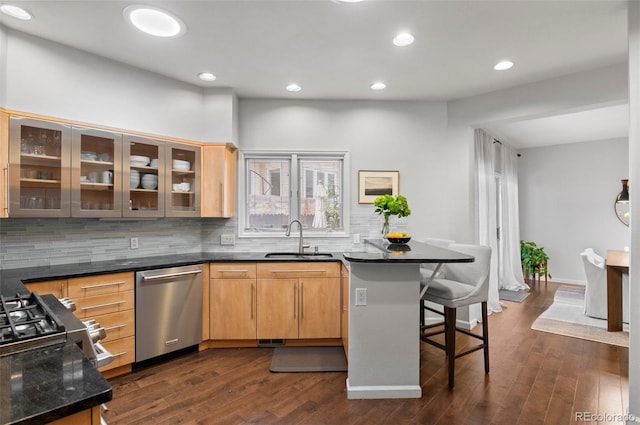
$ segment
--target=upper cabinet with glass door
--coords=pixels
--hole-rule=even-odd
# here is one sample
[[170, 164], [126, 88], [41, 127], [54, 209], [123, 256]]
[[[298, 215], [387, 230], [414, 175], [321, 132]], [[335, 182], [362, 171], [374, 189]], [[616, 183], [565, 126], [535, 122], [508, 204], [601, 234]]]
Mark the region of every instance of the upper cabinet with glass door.
[[71, 215], [75, 217], [120, 217], [122, 209], [122, 179], [121, 175], [122, 153], [122, 134], [86, 128], [72, 127], [72, 168], [71, 172], [72, 190], [72, 206]]
[[122, 175], [123, 183], [123, 201], [122, 216], [127, 217], [161, 217], [165, 215], [165, 142], [147, 138], [125, 135], [123, 147], [123, 171]]
[[166, 216], [200, 217], [200, 172], [201, 150], [200, 146], [193, 146], [184, 144], [172, 143], [167, 143], [167, 151], [166, 166], [167, 170], [166, 185]]
[[70, 213], [70, 189], [71, 126], [41, 120], [12, 116], [10, 120], [9, 141], [9, 217], [68, 217]]

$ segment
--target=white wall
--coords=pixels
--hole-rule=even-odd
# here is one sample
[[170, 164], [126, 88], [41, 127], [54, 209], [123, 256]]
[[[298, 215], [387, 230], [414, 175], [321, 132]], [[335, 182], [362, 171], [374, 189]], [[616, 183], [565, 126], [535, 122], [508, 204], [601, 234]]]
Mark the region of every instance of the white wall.
[[400, 193], [407, 196], [413, 214], [407, 220], [409, 232], [417, 239], [433, 236], [447, 236], [448, 211], [445, 206], [450, 191], [446, 181], [447, 163], [442, 159], [446, 157], [446, 105], [440, 102], [324, 101], [267, 100], [241, 99], [239, 103], [240, 147], [245, 150], [268, 149], [309, 150], [346, 150], [351, 153], [350, 180], [351, 214], [373, 214], [373, 206], [369, 204], [357, 204], [358, 170], [400, 170]]
[[616, 197], [622, 188], [620, 180], [628, 178], [628, 139], [614, 139], [525, 149], [521, 150], [518, 165], [520, 220], [521, 239], [531, 240], [544, 247], [550, 257], [549, 269], [554, 281], [584, 284], [585, 278], [583, 267], [578, 254], [589, 246], [604, 257], [608, 249], [621, 249], [630, 244], [630, 230], [615, 217], [613, 205]]
[[[0, 66], [6, 61], [6, 72], [0, 75], [0, 87], [6, 86], [0, 105], [7, 109], [32, 113], [135, 131], [205, 142], [230, 142], [236, 132], [233, 121], [236, 98], [230, 89], [208, 89], [205, 94], [203, 89], [88, 53], [16, 31], [6, 30], [6, 49], [1, 55]], [[1, 47], [4, 38], [0, 38]]]

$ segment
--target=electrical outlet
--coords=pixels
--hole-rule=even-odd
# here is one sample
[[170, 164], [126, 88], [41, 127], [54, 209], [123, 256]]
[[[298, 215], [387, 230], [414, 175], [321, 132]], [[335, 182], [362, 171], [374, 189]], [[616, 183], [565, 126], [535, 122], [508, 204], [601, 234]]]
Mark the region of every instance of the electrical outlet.
[[359, 244], [360, 242], [360, 234], [354, 234], [353, 237], [353, 243], [355, 244]]
[[139, 245], [138, 242], [138, 237], [131, 237], [130, 240], [130, 248], [133, 249], [138, 249]]
[[223, 245], [235, 245], [235, 235], [231, 234], [225, 234], [221, 235], [221, 240], [220, 244]]
[[355, 303], [356, 306], [366, 306], [367, 304], [367, 288], [356, 288], [355, 291], [356, 296]]

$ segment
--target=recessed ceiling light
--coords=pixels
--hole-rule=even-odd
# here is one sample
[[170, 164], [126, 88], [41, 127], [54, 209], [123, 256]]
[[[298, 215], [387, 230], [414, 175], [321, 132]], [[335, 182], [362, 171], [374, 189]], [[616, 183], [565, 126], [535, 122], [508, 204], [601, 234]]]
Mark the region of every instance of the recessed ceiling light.
[[286, 90], [292, 92], [297, 92], [302, 90], [301, 86], [295, 83], [292, 83], [286, 86]]
[[386, 88], [386, 84], [382, 82], [375, 82], [369, 87], [373, 90], [382, 90]]
[[209, 72], [202, 72], [198, 74], [199, 78], [204, 81], [212, 81], [216, 80], [217, 77], [213, 74]]
[[0, 11], [5, 14], [21, 20], [31, 20], [33, 17], [33, 15], [20, 7], [8, 4], [2, 4], [0, 7]]
[[499, 70], [497, 71], [505, 70], [509, 69], [514, 66], [514, 63], [513, 62], [508, 60], [505, 60], [498, 63], [494, 66], [494, 70]]
[[409, 33], [403, 32], [405, 33], [400, 33], [393, 39], [393, 43], [394, 45], [402, 47], [407, 46], [413, 43], [415, 39], [414, 36]]
[[180, 19], [165, 11], [154, 7], [141, 5], [133, 5], [125, 8], [123, 12], [128, 21], [141, 31], [154, 36], [163, 37], [175, 37], [186, 33], [186, 26]]

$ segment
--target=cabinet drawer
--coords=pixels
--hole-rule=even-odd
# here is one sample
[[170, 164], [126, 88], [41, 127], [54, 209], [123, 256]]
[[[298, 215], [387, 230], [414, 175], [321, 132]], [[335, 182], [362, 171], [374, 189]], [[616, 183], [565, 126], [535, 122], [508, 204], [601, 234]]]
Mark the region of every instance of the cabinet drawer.
[[107, 336], [101, 341], [111, 341], [122, 338], [133, 336], [135, 332], [135, 314], [134, 310], [128, 310], [119, 312], [88, 317], [85, 319], [94, 319], [106, 330]]
[[77, 278], [68, 279], [68, 296], [75, 301], [81, 297], [93, 296], [105, 294], [109, 294], [127, 291], [132, 291], [134, 288], [134, 276], [132, 272], [124, 272], [105, 275], [90, 276]]
[[210, 278], [227, 279], [256, 278], [256, 263], [233, 262], [231, 263], [210, 263]]
[[79, 298], [75, 300], [76, 308], [75, 315], [81, 319], [85, 319], [109, 313], [112, 313], [134, 309], [134, 291], [127, 291], [121, 293], [109, 294]]
[[25, 287], [30, 291], [35, 291], [40, 295], [49, 294], [53, 294], [57, 298], [67, 297], [67, 280], [53, 280], [55, 281], [34, 282], [25, 284]]
[[286, 278], [313, 277], [340, 277], [340, 262], [283, 262], [279, 263], [257, 263], [257, 272], [258, 278], [273, 278], [277, 279]]
[[105, 342], [102, 344], [114, 357], [113, 362], [99, 369], [101, 372], [135, 362], [135, 337], [129, 337], [109, 342]]

